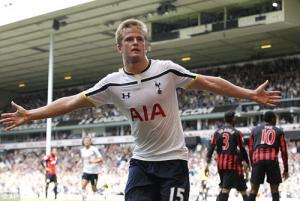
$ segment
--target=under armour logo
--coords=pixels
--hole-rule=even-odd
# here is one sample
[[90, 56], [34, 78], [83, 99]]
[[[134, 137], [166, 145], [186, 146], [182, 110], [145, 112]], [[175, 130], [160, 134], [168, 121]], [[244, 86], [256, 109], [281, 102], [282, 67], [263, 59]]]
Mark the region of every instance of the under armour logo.
[[158, 89], [157, 93], [160, 94], [162, 94], [162, 90], [160, 88], [161, 83], [159, 82], [158, 84], [155, 80], [155, 85]]
[[128, 98], [129, 100], [130, 96], [130, 92], [126, 93], [128, 94], [122, 93], [122, 97], [123, 99]]

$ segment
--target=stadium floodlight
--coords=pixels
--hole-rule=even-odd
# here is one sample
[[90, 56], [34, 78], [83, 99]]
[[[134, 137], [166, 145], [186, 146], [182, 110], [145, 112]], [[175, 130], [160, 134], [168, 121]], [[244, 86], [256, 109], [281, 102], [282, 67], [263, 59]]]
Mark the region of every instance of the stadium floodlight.
[[177, 9], [177, 8], [173, 3], [177, 1], [178, 0], [168, 0], [161, 2], [161, 3], [157, 9], [156, 11], [158, 15], [162, 15], [167, 14], [170, 12], [178, 10]]
[[187, 61], [190, 61], [191, 59], [191, 57], [184, 57], [180, 59], [185, 62]]
[[267, 49], [272, 47], [272, 45], [270, 44], [264, 44], [259, 47], [262, 49]]
[[277, 8], [278, 7], [278, 3], [277, 2], [273, 2], [272, 5], [273, 7]]
[[60, 27], [66, 26], [67, 24], [67, 22], [65, 20], [68, 18], [65, 16], [61, 16], [63, 17], [59, 17], [54, 19], [53, 20], [52, 28], [56, 31], [57, 31], [61, 28]]
[[18, 84], [19, 89], [20, 88], [24, 88], [26, 86], [24, 82], [22, 82]]
[[72, 78], [72, 76], [70, 75], [66, 75], [64, 78], [64, 80], [71, 80]]

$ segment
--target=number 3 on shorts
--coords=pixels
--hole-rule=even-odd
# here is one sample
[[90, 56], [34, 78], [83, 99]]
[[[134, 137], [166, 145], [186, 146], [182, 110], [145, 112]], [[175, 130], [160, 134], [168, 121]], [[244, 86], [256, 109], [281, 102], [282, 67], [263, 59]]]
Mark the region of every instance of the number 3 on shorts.
[[169, 201], [184, 201], [184, 197], [185, 189], [183, 188], [172, 187], [170, 190], [170, 197]]

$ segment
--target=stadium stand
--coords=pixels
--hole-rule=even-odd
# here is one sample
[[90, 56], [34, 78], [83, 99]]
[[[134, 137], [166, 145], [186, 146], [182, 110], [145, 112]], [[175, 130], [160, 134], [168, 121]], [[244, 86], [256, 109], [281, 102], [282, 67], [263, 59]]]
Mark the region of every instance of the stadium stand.
[[[0, 157], [0, 192], [15, 192], [19, 191], [24, 196], [44, 197], [44, 176], [41, 165], [39, 167], [39, 162], [45, 153], [39, 148], [34, 150], [12, 150], [1, 152]], [[98, 146], [104, 158], [104, 162], [101, 166], [101, 172], [99, 176], [98, 189], [98, 197], [104, 196], [123, 195], [128, 171], [127, 170], [132, 149], [131, 145], [104, 145]], [[80, 183], [81, 171], [81, 167], [78, 162], [80, 159], [79, 147], [60, 148], [58, 155], [58, 174], [59, 190], [60, 194], [69, 195], [79, 195], [81, 187]], [[288, 142], [289, 160], [294, 162], [289, 164], [290, 172], [290, 178], [280, 186], [281, 198], [297, 198], [300, 192], [298, 187], [300, 184], [300, 176], [298, 173], [300, 170], [300, 141]], [[190, 149], [189, 154], [189, 162], [191, 181], [191, 199], [195, 201], [199, 193], [202, 178], [201, 175], [205, 167], [205, 162], [206, 146], [203, 144], [198, 144], [194, 149]], [[212, 161], [211, 170], [211, 175], [207, 181], [208, 197], [215, 197], [218, 193], [218, 176], [215, 161]], [[268, 185], [263, 185], [258, 193], [260, 198], [269, 197], [270, 193]], [[239, 195], [234, 190], [230, 197], [238, 197]]]
[[[266, 80], [270, 80], [270, 89], [282, 90], [283, 99], [291, 99], [300, 97], [300, 74], [299, 70], [300, 62], [300, 57], [288, 57], [284, 58], [278, 58], [254, 62], [248, 62], [237, 64], [222, 66], [211, 67], [203, 69], [200, 68], [191, 70], [205, 75], [219, 76], [228, 80], [240, 86], [250, 88], [254, 88], [258, 85]], [[189, 91], [178, 89], [179, 109], [184, 110], [194, 108], [210, 107], [224, 105], [236, 105], [246, 100], [239, 100], [232, 98], [225, 97], [217, 95], [212, 95], [206, 92], [193, 91]], [[92, 118], [94, 119], [104, 117], [119, 116], [120, 112], [113, 106], [107, 105], [100, 108], [90, 109], [84, 109], [76, 111], [64, 116], [55, 118], [56, 122], [88, 119]], [[45, 92], [37, 92], [23, 94], [14, 101], [21, 105], [25, 105], [27, 109], [31, 109], [45, 105], [47, 97]], [[70, 88], [54, 90], [54, 99], [68, 95], [72, 95], [80, 92], [89, 87], [87, 85]], [[1, 110], [4, 111], [11, 111], [12, 109], [10, 105], [9, 105]]]

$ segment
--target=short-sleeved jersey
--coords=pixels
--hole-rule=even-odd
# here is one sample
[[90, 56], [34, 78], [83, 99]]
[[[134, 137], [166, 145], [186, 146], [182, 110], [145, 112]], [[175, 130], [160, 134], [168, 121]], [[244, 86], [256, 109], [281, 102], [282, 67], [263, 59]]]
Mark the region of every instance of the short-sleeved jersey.
[[99, 151], [96, 147], [92, 146], [91, 145], [88, 149], [85, 147], [84, 146], [81, 150], [81, 155], [83, 162], [83, 173], [94, 174], [98, 174], [99, 172], [99, 167], [100, 167], [98, 163], [91, 163], [88, 161], [93, 160], [94, 160], [98, 158], [102, 158], [102, 157]]
[[278, 154], [280, 148], [282, 158], [285, 172], [286, 171], [288, 171], [288, 156], [287, 149], [284, 132], [279, 128], [275, 126], [266, 124], [264, 124], [254, 128], [251, 133], [249, 140], [249, 145], [250, 159], [252, 164], [255, 164], [261, 161], [265, 160], [278, 161]]
[[226, 125], [217, 130], [213, 135], [211, 141], [209, 149], [207, 155], [207, 162], [209, 163], [211, 159], [215, 147], [218, 155], [217, 158], [217, 162], [218, 170], [236, 170], [241, 171], [240, 163], [239, 154], [241, 154], [241, 159], [245, 161], [249, 164], [249, 160], [245, 148], [243, 140], [243, 136], [241, 132], [230, 125], [226, 123]]
[[135, 147], [133, 153], [133, 158], [148, 161], [159, 161], [177, 159], [188, 160], [188, 152], [184, 140], [183, 131], [179, 114], [177, 95], [176, 88], [181, 87], [187, 87], [192, 81], [196, 79], [197, 75], [176, 64], [171, 61], [153, 60], [149, 60], [149, 65], [142, 73], [135, 75], [127, 73], [123, 71], [109, 74], [93, 87], [83, 92], [85, 96], [97, 105], [110, 104], [115, 104], [130, 121], [132, 133], [135, 141]]
[[46, 163], [46, 168], [49, 168], [49, 170], [46, 170], [46, 174], [48, 174], [55, 175], [56, 173], [57, 158], [58, 157], [52, 154], [49, 155], [44, 157], [43, 159]]

